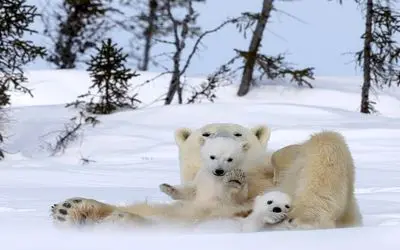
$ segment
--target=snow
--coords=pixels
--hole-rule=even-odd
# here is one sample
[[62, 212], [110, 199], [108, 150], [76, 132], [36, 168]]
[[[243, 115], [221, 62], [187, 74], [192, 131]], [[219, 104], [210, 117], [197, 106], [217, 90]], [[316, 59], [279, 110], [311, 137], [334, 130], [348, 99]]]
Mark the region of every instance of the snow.
[[[10, 250], [19, 249], [36, 250], [55, 249], [160, 249], [256, 249], [261, 248], [334, 249], [398, 249], [400, 229], [400, 108], [400, 92], [396, 89], [379, 91], [376, 97], [379, 114], [367, 116], [359, 113], [360, 79], [348, 77], [317, 77], [314, 89], [298, 88], [288, 83], [263, 83], [243, 98], [235, 97], [237, 85], [230, 85], [219, 89], [215, 103], [204, 102], [200, 104], [163, 106], [161, 101], [153, 102], [167, 90], [168, 75], [164, 75], [153, 82], [139, 88], [139, 97], [143, 102], [140, 109], [133, 111], [126, 111], [99, 117], [101, 123], [93, 128], [85, 128], [83, 137], [68, 148], [64, 154], [50, 157], [45, 143], [54, 140], [54, 131], [60, 130], [77, 111], [64, 108], [65, 103], [73, 101], [79, 95], [86, 92], [90, 83], [88, 74], [84, 71], [66, 70], [29, 71], [29, 87], [33, 89], [34, 98], [16, 94], [12, 96], [13, 106], [7, 111], [6, 133], [7, 139], [4, 148], [8, 153], [5, 160], [0, 162], [0, 238], [4, 249]], [[84, 230], [65, 230], [54, 227], [49, 216], [49, 209], [52, 204], [73, 196], [85, 197], [116, 204], [124, 204], [139, 201], [163, 202], [170, 200], [157, 189], [162, 182], [179, 183], [179, 169], [178, 154], [173, 135], [174, 130], [180, 127], [196, 128], [211, 122], [233, 122], [248, 126], [266, 124], [273, 130], [269, 148], [274, 150], [286, 145], [304, 140], [312, 133], [327, 129], [339, 131], [346, 137], [356, 163], [356, 193], [364, 219], [365, 225], [361, 228], [306, 231], [285, 231], [238, 234], [238, 225], [230, 221], [219, 221], [207, 223], [188, 229], [165, 227], [154, 231], [126, 230], [99, 228]], [[142, 73], [131, 82], [136, 86], [159, 73]], [[203, 78], [188, 78], [187, 83], [200, 84]], [[84, 165], [79, 161], [83, 156], [95, 162]]]

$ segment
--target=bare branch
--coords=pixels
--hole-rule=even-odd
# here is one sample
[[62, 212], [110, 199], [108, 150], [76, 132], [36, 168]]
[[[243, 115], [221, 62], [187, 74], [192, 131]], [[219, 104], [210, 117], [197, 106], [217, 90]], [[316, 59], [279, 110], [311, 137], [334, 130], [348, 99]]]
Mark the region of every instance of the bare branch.
[[47, 134], [49, 135], [53, 133], [58, 133], [55, 143], [47, 143], [47, 148], [50, 152], [52, 157], [60, 153], [64, 153], [67, 148], [80, 137], [79, 132], [83, 129], [85, 125], [89, 125], [96, 126], [100, 121], [96, 117], [88, 115], [81, 110], [78, 115], [70, 119], [70, 122], [64, 125], [64, 129], [60, 131], [55, 131]]
[[175, 43], [176, 42], [161, 39], [156, 38], [152, 39], [157, 42], [168, 44], [170, 44], [174, 45]]
[[184, 66], [181, 71], [180, 75], [183, 75], [186, 71], [190, 64], [192, 58], [196, 52], [198, 48], [199, 45], [204, 37], [212, 33], [214, 33], [218, 31], [224, 27], [228, 24], [233, 24], [238, 22], [240, 18], [239, 16], [239, 18], [235, 18], [229, 19], [225, 21], [217, 27], [213, 29], [209, 30], [206, 31], [199, 36], [194, 45], [191, 52], [188, 57]]
[[151, 82], [152, 82], [157, 79], [163, 76], [164, 75], [172, 73], [170, 72], [164, 72], [162, 73], [161, 73], [154, 77], [147, 80], [140, 84], [136, 85], [132, 88], [133, 91], [138, 92], [140, 88]]

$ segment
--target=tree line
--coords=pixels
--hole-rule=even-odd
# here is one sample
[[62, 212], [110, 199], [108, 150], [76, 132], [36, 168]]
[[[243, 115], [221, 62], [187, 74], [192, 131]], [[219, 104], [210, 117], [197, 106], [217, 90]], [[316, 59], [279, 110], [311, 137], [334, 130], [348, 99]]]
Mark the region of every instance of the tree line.
[[[168, 90], [163, 99], [165, 105], [170, 105], [175, 99], [180, 104], [188, 104], [197, 102], [203, 98], [213, 101], [220, 82], [231, 79], [234, 74], [239, 73], [241, 78], [237, 93], [237, 97], [246, 96], [256, 81], [256, 74], [266, 79], [288, 78], [299, 86], [313, 87], [314, 67], [298, 68], [290, 67], [283, 54], [273, 55], [263, 54], [261, 50], [264, 34], [271, 16], [277, 11], [274, 0], [260, 0], [260, 12], [243, 12], [239, 16], [227, 19], [210, 30], [205, 30], [197, 24], [199, 14], [195, 7], [207, 4], [206, 0], [78, 0], [46, 1], [46, 11], [39, 15], [37, 6], [28, 4], [26, 0], [1, 0], [0, 5], [0, 109], [10, 105], [10, 92], [16, 91], [32, 95], [32, 91], [25, 86], [26, 80], [23, 67], [41, 57], [58, 69], [75, 69], [78, 63], [85, 63], [93, 83], [87, 93], [82, 93], [75, 102], [65, 105], [79, 107], [79, 114], [71, 120], [73, 124], [68, 126], [58, 140], [61, 144], [51, 145], [54, 152], [61, 151], [62, 147], [81, 126], [88, 124], [96, 125], [99, 121], [95, 117], [99, 114], [109, 114], [123, 108], [135, 109], [140, 102], [137, 94], [129, 94], [132, 87], [128, 82], [139, 75], [138, 71], [147, 71], [152, 65], [159, 66], [161, 57], [169, 61], [168, 66], [160, 65], [165, 69], [159, 76], [167, 74], [171, 76]], [[356, 63], [363, 70], [363, 82], [361, 90], [360, 112], [368, 114], [375, 112], [374, 103], [369, 97], [372, 87], [400, 86], [400, 47], [396, 37], [400, 31], [400, 12], [395, 8], [396, 0], [349, 0], [357, 2], [366, 23], [363, 34], [359, 34], [362, 41], [359, 52], [354, 53]], [[236, 27], [239, 35], [251, 34], [249, 45], [246, 50], [235, 49], [232, 54], [232, 58], [209, 74], [205, 82], [196, 88], [192, 88], [192, 95], [184, 100], [183, 90], [189, 87], [183, 79], [204, 38], [225, 28], [227, 25]], [[41, 33], [52, 41], [46, 47], [25, 39], [25, 34]], [[111, 30], [123, 30], [129, 46], [121, 46], [108, 37]], [[44, 26], [44, 30], [32, 30], [32, 23], [39, 17]], [[171, 47], [168, 51], [157, 55], [152, 51], [161, 44]], [[136, 69], [126, 67], [128, 59], [135, 61]], [[347, 1], [337, 0], [338, 4], [345, 5]], [[0, 158], [5, 157], [0, 146]], [[234, 62], [239, 62], [239, 66], [233, 68]], [[0, 133], [0, 143], [4, 139]]]

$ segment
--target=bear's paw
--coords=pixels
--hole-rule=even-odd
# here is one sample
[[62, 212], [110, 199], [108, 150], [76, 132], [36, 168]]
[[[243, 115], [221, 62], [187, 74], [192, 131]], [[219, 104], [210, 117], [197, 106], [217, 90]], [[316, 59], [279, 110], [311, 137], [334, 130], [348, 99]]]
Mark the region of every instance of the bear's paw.
[[51, 215], [55, 223], [60, 224], [84, 225], [97, 223], [109, 215], [112, 211], [111, 207], [107, 206], [101, 203], [94, 200], [77, 197], [74, 197], [53, 205], [51, 207]]
[[243, 170], [239, 169], [235, 169], [228, 172], [227, 172], [223, 179], [224, 184], [230, 187], [239, 189], [243, 187], [246, 183], [246, 176]]

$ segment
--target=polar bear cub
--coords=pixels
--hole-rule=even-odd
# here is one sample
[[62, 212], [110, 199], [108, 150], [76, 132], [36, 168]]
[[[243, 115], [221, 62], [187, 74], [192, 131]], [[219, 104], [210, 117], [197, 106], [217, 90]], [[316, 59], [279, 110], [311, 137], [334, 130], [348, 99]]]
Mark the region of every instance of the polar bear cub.
[[206, 139], [202, 137], [199, 138], [201, 147], [201, 159], [202, 165], [192, 182], [177, 186], [172, 186], [165, 183], [160, 185], [160, 190], [168, 195], [175, 200], [195, 201], [197, 203], [210, 204], [210, 202], [216, 202], [224, 204], [240, 204], [246, 201], [248, 197], [248, 188], [244, 173], [241, 168], [247, 151], [250, 145], [246, 142], [240, 142], [228, 137], [211, 137]]
[[289, 211], [291, 207], [291, 197], [287, 194], [283, 192], [279, 191], [270, 191], [256, 197], [253, 207], [253, 210], [248, 217], [244, 218], [242, 222], [242, 232], [254, 232], [261, 231], [265, 229], [279, 229], [279, 223], [285, 220]]

